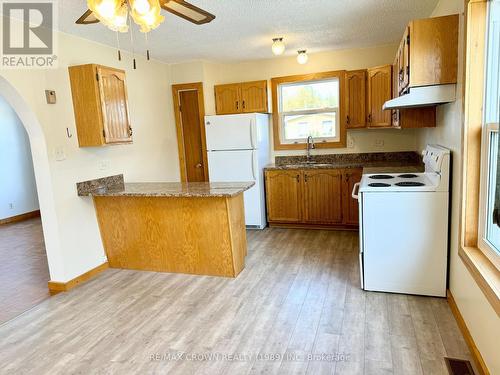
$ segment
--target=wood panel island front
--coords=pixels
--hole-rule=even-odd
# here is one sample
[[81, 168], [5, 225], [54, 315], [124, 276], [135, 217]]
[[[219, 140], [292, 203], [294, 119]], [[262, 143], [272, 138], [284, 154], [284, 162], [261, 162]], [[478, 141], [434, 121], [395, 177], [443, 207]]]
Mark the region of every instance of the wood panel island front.
[[94, 203], [103, 244], [110, 268], [116, 268], [217, 276], [236, 277], [243, 269], [247, 250], [243, 198], [243, 192], [253, 186], [253, 182], [229, 183], [124, 183], [122, 174], [109, 177], [77, 183], [78, 196], [92, 196]]

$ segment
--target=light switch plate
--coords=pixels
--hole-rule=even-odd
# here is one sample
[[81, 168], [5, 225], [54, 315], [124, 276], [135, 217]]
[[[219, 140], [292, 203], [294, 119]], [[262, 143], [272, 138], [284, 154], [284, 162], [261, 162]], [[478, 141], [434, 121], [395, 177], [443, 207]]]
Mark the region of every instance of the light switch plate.
[[56, 104], [56, 92], [53, 90], [45, 90], [45, 92], [47, 104]]
[[350, 148], [351, 149], [355, 147], [355, 142], [353, 138], [349, 135], [347, 137], [347, 148]]
[[105, 160], [100, 160], [98, 164], [98, 168], [103, 171], [109, 169], [109, 160], [103, 159]]
[[376, 139], [374, 142], [374, 144], [375, 146], [381, 148], [382, 146], [383, 148], [385, 143], [383, 139]]

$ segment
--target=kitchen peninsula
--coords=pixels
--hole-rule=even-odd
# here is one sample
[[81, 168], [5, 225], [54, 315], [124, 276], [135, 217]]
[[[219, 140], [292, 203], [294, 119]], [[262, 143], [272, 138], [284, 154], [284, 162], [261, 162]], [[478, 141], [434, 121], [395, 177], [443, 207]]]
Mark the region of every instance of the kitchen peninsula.
[[94, 203], [102, 240], [110, 268], [115, 268], [218, 276], [235, 277], [243, 270], [247, 250], [243, 200], [243, 192], [253, 186], [253, 182], [215, 183], [204, 182], [192, 183], [124, 183], [123, 174], [77, 183], [78, 196], [92, 196]]

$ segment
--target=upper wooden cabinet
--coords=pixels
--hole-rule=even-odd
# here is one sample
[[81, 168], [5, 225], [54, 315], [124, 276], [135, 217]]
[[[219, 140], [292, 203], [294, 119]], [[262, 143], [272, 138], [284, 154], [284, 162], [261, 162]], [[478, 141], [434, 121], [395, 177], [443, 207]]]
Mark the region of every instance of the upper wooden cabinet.
[[388, 127], [392, 127], [391, 111], [382, 109], [383, 104], [392, 98], [392, 65], [385, 65], [378, 67], [368, 69], [367, 88], [367, 110], [368, 114], [367, 119], [367, 126], [375, 128]]
[[345, 88], [346, 124], [347, 129], [366, 128], [366, 70], [357, 70], [355, 71], [346, 71]]
[[457, 83], [458, 47], [458, 30], [459, 18], [457, 14], [447, 16], [415, 20], [410, 22], [405, 31], [398, 50], [397, 58], [398, 74], [397, 84], [399, 94], [405, 93], [410, 87]]
[[77, 134], [80, 147], [100, 146], [108, 144], [132, 143], [132, 129], [129, 116], [125, 74], [123, 70], [92, 64], [69, 67], [69, 71]]
[[264, 81], [257, 81], [219, 85], [214, 86], [216, 107], [216, 113], [221, 115], [226, 114], [249, 113], [260, 112], [264, 113], [268, 112], [267, 81], [263, 80]]

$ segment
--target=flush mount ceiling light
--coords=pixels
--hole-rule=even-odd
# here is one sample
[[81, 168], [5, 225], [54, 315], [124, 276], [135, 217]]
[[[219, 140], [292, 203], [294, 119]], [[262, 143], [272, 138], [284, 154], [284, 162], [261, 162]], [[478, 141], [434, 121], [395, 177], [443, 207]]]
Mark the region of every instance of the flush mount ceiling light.
[[284, 53], [285, 49], [285, 45], [282, 37], [278, 37], [280, 38], [273, 38], [272, 51], [274, 55], [281, 55]]
[[306, 50], [300, 50], [296, 51], [298, 52], [297, 58], [297, 62], [302, 65], [307, 63], [308, 61], [308, 56], [306, 52]]

